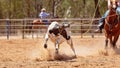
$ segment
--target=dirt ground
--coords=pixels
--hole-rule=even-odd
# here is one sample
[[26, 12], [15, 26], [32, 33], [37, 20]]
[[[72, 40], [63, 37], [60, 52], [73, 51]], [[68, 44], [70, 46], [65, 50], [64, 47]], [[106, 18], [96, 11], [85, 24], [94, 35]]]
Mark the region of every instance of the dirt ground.
[[56, 55], [55, 52], [54, 45], [49, 40], [48, 43], [48, 49], [44, 49], [43, 46], [44, 40], [43, 38], [33, 39], [12, 39], [8, 40], [4, 39], [0, 39], [0, 68], [120, 68], [120, 51], [119, 46], [120, 44], [119, 39], [117, 43], [118, 49], [112, 50], [114, 49], [109, 48], [107, 54], [105, 50], [104, 51], [104, 46], [105, 42], [104, 41], [104, 37], [94, 37], [96, 38], [86, 37], [82, 38], [77, 36], [78, 37], [73, 37], [72, 36], [75, 49], [77, 56], [77, 58], [74, 57], [74, 54], [69, 46], [66, 42], [60, 45], [59, 55]]

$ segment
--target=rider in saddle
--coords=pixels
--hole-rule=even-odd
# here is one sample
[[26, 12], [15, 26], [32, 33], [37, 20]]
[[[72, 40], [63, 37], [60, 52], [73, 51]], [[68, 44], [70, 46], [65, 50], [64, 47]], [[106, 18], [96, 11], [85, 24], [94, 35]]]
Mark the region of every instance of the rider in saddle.
[[43, 18], [42, 22], [44, 22], [47, 26], [48, 24], [48, 20], [43, 20], [49, 17], [50, 15], [51, 14], [47, 13], [45, 8], [42, 8], [40, 13], [39, 16], [42, 20]]
[[[98, 28], [95, 32], [99, 32], [102, 33], [102, 30], [104, 26], [104, 23], [105, 19], [109, 13], [109, 9], [111, 4], [110, 1], [112, 0], [107, 0], [108, 2], [108, 9], [99, 21]], [[118, 5], [116, 9], [117, 16], [118, 15], [120, 15], [120, 0], [116, 0]]]

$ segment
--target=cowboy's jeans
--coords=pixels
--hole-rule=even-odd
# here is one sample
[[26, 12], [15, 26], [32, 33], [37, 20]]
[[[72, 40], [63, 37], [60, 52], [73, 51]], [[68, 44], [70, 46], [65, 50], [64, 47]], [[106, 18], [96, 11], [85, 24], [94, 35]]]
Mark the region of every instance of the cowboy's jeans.
[[109, 14], [109, 10], [108, 9], [99, 21], [99, 25], [98, 26], [101, 31], [104, 26], [104, 21], [108, 14]]
[[49, 24], [48, 20], [43, 20], [41, 21], [45, 23], [45, 25], [49, 25]]
[[118, 7], [117, 7], [116, 11], [117, 15], [120, 15], [120, 6]]

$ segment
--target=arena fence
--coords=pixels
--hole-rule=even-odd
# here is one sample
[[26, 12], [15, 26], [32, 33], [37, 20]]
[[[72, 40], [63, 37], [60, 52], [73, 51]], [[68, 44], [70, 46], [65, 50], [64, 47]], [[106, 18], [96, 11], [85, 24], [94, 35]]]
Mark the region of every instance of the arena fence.
[[[32, 26], [32, 24], [33, 20], [36, 20], [34, 19], [0, 19], [0, 34], [1, 38], [3, 37], [9, 39], [12, 37], [19, 37], [23, 39], [26, 38], [33, 38], [37, 37], [37, 38], [42, 36], [43, 37], [45, 35], [47, 28], [45, 29], [46, 28], [42, 28], [32, 29], [33, 24]], [[92, 19], [90, 18], [83, 18], [85, 19], [78, 18], [71, 18], [63, 19], [65, 18], [61, 18], [57, 19], [46, 19], [49, 20], [55, 20], [59, 22], [60, 23], [67, 22], [71, 24], [70, 26], [70, 30], [69, 30], [72, 36], [81, 36], [81, 37], [85, 36], [89, 36], [94, 37], [96, 35], [100, 35], [96, 33], [94, 33], [94, 32], [97, 27], [99, 18]], [[49, 26], [43, 25], [33, 25], [36, 26], [43, 27], [43, 26], [47, 27]]]

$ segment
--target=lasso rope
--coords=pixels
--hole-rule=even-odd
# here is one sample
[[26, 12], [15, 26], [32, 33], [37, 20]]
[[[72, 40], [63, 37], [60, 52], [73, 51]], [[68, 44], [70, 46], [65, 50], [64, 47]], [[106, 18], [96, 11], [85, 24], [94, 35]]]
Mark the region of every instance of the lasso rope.
[[92, 26], [91, 26], [93, 23], [95, 15], [96, 12], [101, 0], [98, 0], [98, 3], [95, 9], [95, 11], [93, 15], [92, 19], [90, 23], [90, 25], [88, 29], [85, 33], [82, 34], [84, 34], [88, 33], [91, 29]]

